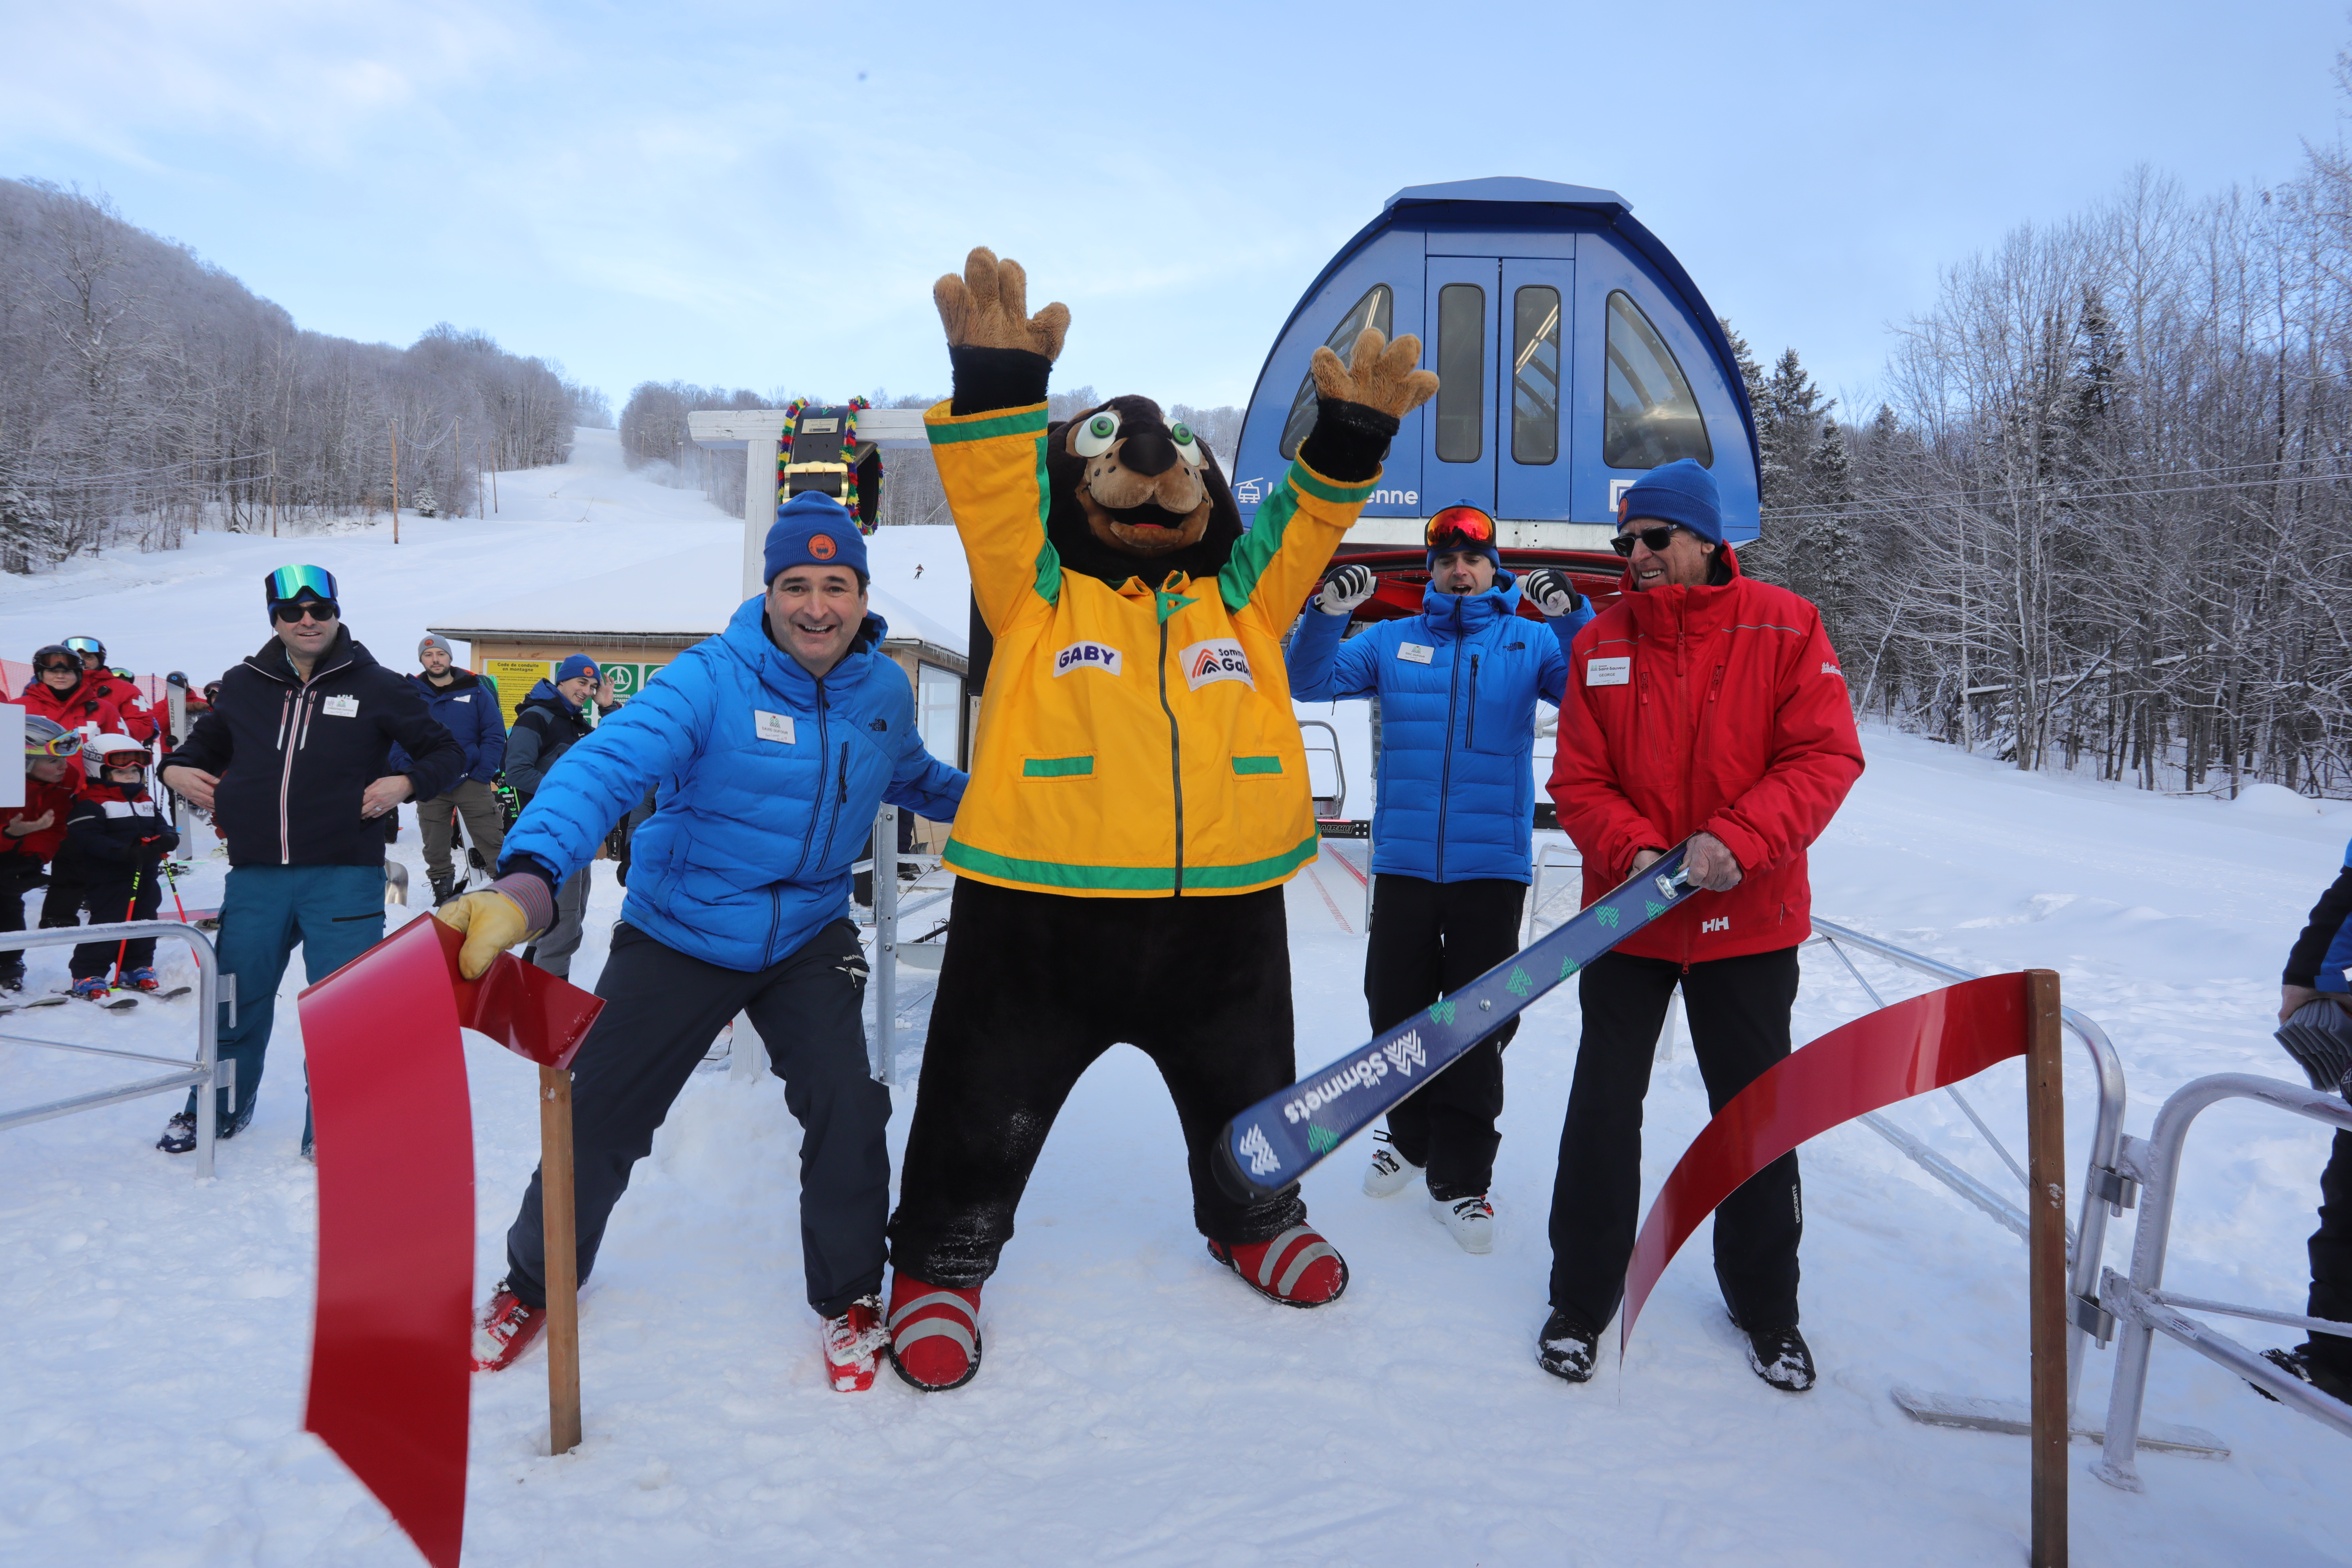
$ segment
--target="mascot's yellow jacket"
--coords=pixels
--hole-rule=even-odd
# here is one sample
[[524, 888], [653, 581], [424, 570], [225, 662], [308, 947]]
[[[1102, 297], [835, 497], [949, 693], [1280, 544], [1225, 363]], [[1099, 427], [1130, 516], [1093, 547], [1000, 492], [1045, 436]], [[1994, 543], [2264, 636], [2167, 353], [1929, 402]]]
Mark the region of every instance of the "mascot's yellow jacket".
[[1091, 898], [1237, 894], [1279, 884], [1318, 852], [1318, 831], [1279, 641], [1378, 481], [1340, 485], [1296, 462], [1214, 579], [1173, 573], [1155, 585], [1132, 577], [1117, 589], [1083, 573], [1065, 574], [1045, 532], [1047, 411], [1044, 404], [959, 417], [942, 402], [925, 415], [932, 451], [970, 562], [975, 599], [995, 641], [971, 777], [944, 858], [959, 874], [1009, 887]]

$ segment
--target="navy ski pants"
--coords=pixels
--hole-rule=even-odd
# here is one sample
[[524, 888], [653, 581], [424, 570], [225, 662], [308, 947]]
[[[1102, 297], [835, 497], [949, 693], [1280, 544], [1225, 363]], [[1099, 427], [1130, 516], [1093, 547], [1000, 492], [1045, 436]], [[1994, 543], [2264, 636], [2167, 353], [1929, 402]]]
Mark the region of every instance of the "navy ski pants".
[[[892, 1107], [888, 1089], [871, 1079], [861, 1009], [867, 969], [855, 928], [845, 919], [830, 922], [785, 960], [756, 973], [727, 969], [679, 952], [628, 924], [618, 923], [594, 993], [606, 1001], [572, 1065], [577, 1268], [582, 1281], [590, 1275], [611, 1214], [662, 1123], [719, 1031], [739, 1012], [748, 1013], [804, 1133], [800, 1154], [800, 1217], [808, 1301], [828, 1319], [881, 1288], [890, 1175], [885, 1132]], [[508, 1285], [526, 1305], [544, 1306], [545, 1240], [541, 1176], [535, 1169], [508, 1238]], [[739, 1037], [734, 1049], [753, 1048]]]
[[[381, 865], [234, 867], [227, 875], [216, 945], [221, 974], [234, 978], [235, 1022], [220, 1028], [219, 1057], [236, 1063], [233, 1104], [228, 1089], [219, 1092], [217, 1126], [228, 1134], [249, 1123], [263, 1075], [279, 985], [295, 948], [302, 948], [308, 981], [315, 984], [383, 938], [385, 917], [385, 875]], [[305, 1143], [311, 1128], [306, 1102]], [[193, 1091], [186, 1106], [192, 1115], [195, 1108]]]

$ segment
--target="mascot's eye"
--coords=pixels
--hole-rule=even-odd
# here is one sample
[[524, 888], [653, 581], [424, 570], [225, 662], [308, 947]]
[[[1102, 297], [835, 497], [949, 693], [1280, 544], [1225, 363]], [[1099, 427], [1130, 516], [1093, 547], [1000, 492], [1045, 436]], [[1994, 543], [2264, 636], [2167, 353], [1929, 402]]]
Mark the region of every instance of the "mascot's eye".
[[1202, 466], [1206, 459], [1205, 450], [1186, 425], [1178, 422], [1171, 426], [1171, 437], [1179, 456], [1187, 465], [1196, 468]]
[[1069, 434], [1069, 447], [1076, 456], [1087, 458], [1102, 455], [1109, 449], [1120, 428], [1120, 420], [1116, 413], [1106, 410], [1089, 416]]

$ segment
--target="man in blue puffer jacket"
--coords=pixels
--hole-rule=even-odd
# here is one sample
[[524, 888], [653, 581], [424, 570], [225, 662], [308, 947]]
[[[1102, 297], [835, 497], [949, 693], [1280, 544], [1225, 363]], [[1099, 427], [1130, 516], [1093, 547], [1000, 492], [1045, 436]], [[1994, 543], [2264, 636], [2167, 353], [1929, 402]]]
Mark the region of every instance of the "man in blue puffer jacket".
[[[572, 1066], [579, 1276], [588, 1276], [610, 1213], [713, 1036], [740, 1010], [750, 1014], [803, 1129], [801, 1222], [808, 1300], [820, 1316], [835, 1387], [866, 1387], [885, 1333], [877, 1324], [888, 1203], [887, 1090], [870, 1079], [860, 1006], [867, 971], [848, 911], [852, 865], [866, 849], [876, 812], [886, 799], [935, 821], [953, 818], [967, 780], [923, 751], [907, 676], [878, 650], [886, 627], [866, 611], [866, 551], [853, 518], [836, 501], [804, 492], [782, 508], [765, 542], [766, 594], [744, 602], [721, 635], [686, 651], [630, 702], [562, 754], [508, 836], [499, 880], [436, 911], [468, 936], [459, 961], [467, 975], [553, 921], [556, 889], [591, 859], [609, 831], [654, 788], [656, 808], [635, 830], [625, 900], [595, 993], [606, 1002]], [[509, 1365], [543, 1324], [545, 1279], [541, 1183], [535, 1173], [508, 1238], [509, 1272], [486, 1307], [475, 1352], [483, 1369]]]
[[[1382, 709], [1373, 840], [1373, 907], [1364, 984], [1374, 1033], [1390, 1028], [1514, 953], [1530, 871], [1535, 700], [1559, 701], [1569, 668], [1568, 645], [1593, 611], [1560, 572], [1542, 568], [1521, 583], [1501, 567], [1492, 517], [1462, 504], [1437, 511], [1425, 531], [1431, 576], [1420, 616], [1381, 622], [1342, 644], [1349, 613], [1373, 592], [1369, 569], [1344, 565], [1333, 573], [1292, 636], [1286, 658], [1294, 698], [1301, 701], [1378, 696]], [[1488, 1195], [1503, 1100], [1502, 1052], [1517, 1024], [1499, 1028], [1391, 1114], [1363, 1184], [1371, 1196], [1395, 1194], [1425, 1168], [1432, 1213], [1470, 1253], [1491, 1251], [1494, 1216]], [[1524, 594], [1548, 618], [1541, 626], [1517, 614]]]

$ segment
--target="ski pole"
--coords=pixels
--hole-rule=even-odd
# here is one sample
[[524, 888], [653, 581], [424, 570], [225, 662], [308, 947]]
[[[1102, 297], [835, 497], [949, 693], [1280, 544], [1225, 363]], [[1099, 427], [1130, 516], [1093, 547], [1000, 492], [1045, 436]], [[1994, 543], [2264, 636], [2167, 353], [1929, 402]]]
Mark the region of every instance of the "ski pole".
[[[187, 923], [187, 918], [176, 887], [176, 873], [167, 860], [163, 867], [166, 881], [172, 891], [177, 917], [182, 923]], [[134, 903], [135, 900], [135, 885], [134, 881]]]
[[[142, 864], [135, 868], [130, 902], [126, 909], [125, 924], [129, 923], [133, 917], [142, 879], [145, 868]], [[127, 952], [128, 936], [127, 931], [119, 943], [117, 959], [115, 964], [115, 978], [118, 983], [121, 977], [123, 959]]]

